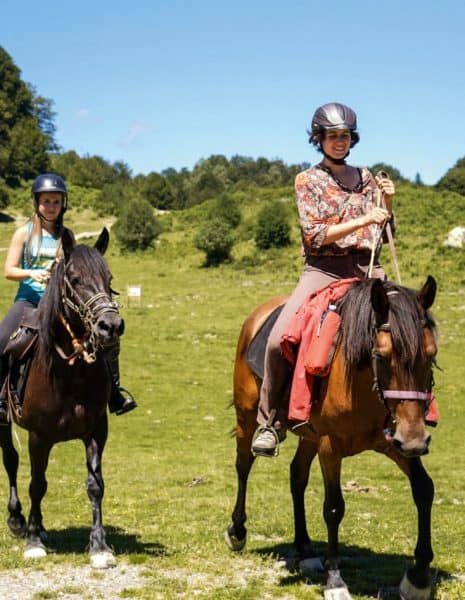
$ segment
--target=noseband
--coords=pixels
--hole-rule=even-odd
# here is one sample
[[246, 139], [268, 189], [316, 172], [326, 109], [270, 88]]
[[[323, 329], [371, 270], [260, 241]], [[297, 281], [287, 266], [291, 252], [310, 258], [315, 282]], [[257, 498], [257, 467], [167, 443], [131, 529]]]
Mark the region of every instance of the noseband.
[[[379, 370], [378, 366], [382, 357], [375, 351], [375, 341], [373, 345], [372, 356], [373, 388], [394, 423], [396, 422], [395, 416], [387, 401], [391, 399], [402, 401], [417, 401], [424, 402], [424, 414], [426, 415], [432, 400], [432, 393], [431, 389], [427, 392], [415, 390], [386, 390], [381, 387], [379, 377]], [[389, 323], [385, 323], [374, 327], [374, 339], [380, 331], [391, 332], [391, 327]], [[432, 373], [431, 371], [430, 388], [432, 388], [434, 382]]]
[[95, 331], [95, 327], [102, 315], [110, 313], [118, 313], [118, 309], [117, 304], [113, 302], [109, 294], [105, 292], [99, 292], [84, 301], [75, 290], [65, 273], [63, 280], [63, 284], [61, 294], [63, 305], [67, 307], [80, 318], [85, 330], [84, 336], [80, 339], [75, 336], [69, 323], [64, 314], [60, 314], [60, 320], [70, 335], [74, 351], [70, 355], [66, 355], [60, 347], [56, 344], [56, 349], [60, 356], [67, 361], [69, 365], [73, 365], [77, 358], [81, 358], [88, 364], [95, 362], [99, 343]]

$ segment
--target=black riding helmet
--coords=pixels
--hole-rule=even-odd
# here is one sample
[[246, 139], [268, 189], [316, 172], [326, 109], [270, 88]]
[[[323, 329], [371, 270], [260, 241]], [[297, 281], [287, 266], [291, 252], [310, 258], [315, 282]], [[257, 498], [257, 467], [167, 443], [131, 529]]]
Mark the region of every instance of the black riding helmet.
[[321, 144], [322, 136], [326, 130], [343, 129], [348, 129], [351, 134], [351, 148], [357, 144], [359, 140], [359, 135], [357, 131], [357, 120], [356, 113], [350, 108], [344, 104], [332, 102], [321, 106], [314, 113], [311, 124], [311, 131], [308, 131], [309, 135], [309, 142], [321, 150]]
[[39, 194], [43, 192], [57, 192], [63, 194], [63, 202], [62, 215], [66, 210], [68, 197], [66, 185], [62, 177], [53, 173], [46, 173], [36, 177], [32, 185], [31, 191], [35, 207], [37, 210], [37, 199]]

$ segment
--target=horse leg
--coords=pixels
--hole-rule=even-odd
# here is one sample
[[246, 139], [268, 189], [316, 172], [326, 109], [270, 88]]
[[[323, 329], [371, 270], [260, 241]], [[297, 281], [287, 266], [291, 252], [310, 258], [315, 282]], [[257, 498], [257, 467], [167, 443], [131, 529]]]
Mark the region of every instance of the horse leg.
[[22, 507], [17, 492], [17, 475], [19, 460], [18, 454], [14, 446], [11, 433], [11, 425], [0, 425], [0, 444], [2, 451], [3, 463], [8, 476], [9, 484], [9, 491], [8, 510], [9, 516], [7, 520], [8, 527], [14, 536], [19, 537], [25, 533], [26, 527], [26, 521], [22, 513]]
[[232, 514], [232, 522], [228, 527], [225, 533], [225, 540], [230, 549], [234, 551], [239, 551], [243, 549], [246, 543], [247, 531], [245, 524], [247, 518], [246, 513], [246, 499], [247, 485], [249, 474], [255, 459], [251, 452], [251, 447], [253, 435], [253, 430], [252, 428], [246, 437], [241, 438], [237, 437], [237, 449], [235, 466], [236, 470], [238, 487], [235, 505]]
[[102, 456], [107, 437], [108, 431], [107, 419], [105, 414], [100, 425], [91, 437], [84, 440], [86, 451], [86, 458], [88, 475], [86, 484], [87, 492], [92, 508], [92, 526], [90, 534], [89, 547], [90, 561], [93, 568], [103, 569], [116, 566], [116, 561], [113, 552], [106, 543], [105, 531], [103, 527], [102, 512], [102, 502], [104, 494], [104, 483], [102, 471]]
[[328, 543], [328, 549], [326, 561], [327, 575], [325, 590], [325, 600], [345, 600], [350, 598], [347, 586], [342, 578], [339, 568], [340, 557], [339, 552], [339, 542], [338, 538], [339, 526], [343, 518], [345, 510], [345, 503], [342, 493], [340, 481], [342, 458], [334, 446], [336, 442], [328, 436], [323, 436], [320, 440], [320, 445], [318, 453], [324, 484], [325, 493], [323, 511], [324, 519], [327, 527]]
[[[305, 491], [308, 484], [311, 465], [318, 449], [317, 444], [309, 441], [304, 438], [300, 438], [296, 452], [290, 466], [290, 484], [293, 503], [294, 519], [294, 544], [299, 558], [305, 561], [305, 566], [317, 568], [321, 568], [321, 564], [314, 564], [314, 556], [309, 535], [307, 529], [305, 507]], [[310, 563], [305, 559], [313, 559]]]
[[46, 556], [46, 548], [44, 543], [47, 538], [47, 534], [42, 522], [41, 502], [47, 490], [46, 470], [48, 465], [49, 454], [52, 447], [52, 443], [43, 441], [40, 437], [33, 432], [29, 432], [29, 454], [31, 470], [31, 478], [29, 488], [29, 493], [31, 505], [26, 533], [26, 547], [24, 553], [24, 558], [42, 558]]
[[434, 495], [434, 484], [424, 467], [420, 458], [408, 458], [404, 457], [393, 450], [392, 453], [387, 454], [409, 478], [413, 499], [417, 508], [418, 524], [417, 541], [414, 553], [415, 559], [415, 565], [406, 571], [400, 585], [400, 595], [403, 600], [429, 600], [431, 596], [431, 580], [430, 565], [434, 556], [431, 543], [431, 513]]

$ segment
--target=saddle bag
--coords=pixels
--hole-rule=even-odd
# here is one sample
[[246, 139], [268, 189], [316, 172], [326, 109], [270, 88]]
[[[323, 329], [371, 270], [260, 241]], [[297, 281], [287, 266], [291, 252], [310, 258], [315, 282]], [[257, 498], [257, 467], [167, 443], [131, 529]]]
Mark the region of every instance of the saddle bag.
[[328, 375], [330, 371], [331, 365], [339, 339], [340, 331], [340, 316], [336, 310], [336, 305], [330, 305], [328, 309], [322, 314], [318, 329], [308, 348], [304, 363], [305, 370], [310, 374], [315, 376], [324, 377]]
[[12, 361], [17, 361], [25, 358], [34, 345], [38, 337], [39, 324], [38, 319], [38, 309], [32, 309], [27, 311], [26, 311], [19, 326], [10, 337], [5, 348], [4, 353], [9, 355]]

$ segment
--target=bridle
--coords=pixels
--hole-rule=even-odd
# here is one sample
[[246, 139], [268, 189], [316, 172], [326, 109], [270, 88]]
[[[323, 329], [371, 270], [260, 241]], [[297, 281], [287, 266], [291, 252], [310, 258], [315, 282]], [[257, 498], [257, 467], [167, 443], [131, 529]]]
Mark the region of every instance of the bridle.
[[83, 359], [86, 363], [91, 364], [96, 361], [96, 355], [100, 345], [95, 332], [96, 326], [102, 315], [110, 313], [118, 313], [118, 306], [112, 299], [109, 293], [105, 292], [98, 292], [85, 301], [81, 298], [72, 285], [65, 273], [61, 290], [61, 297], [64, 306], [68, 308], [79, 317], [84, 327], [84, 334], [80, 339], [76, 337], [66, 316], [62, 312], [59, 319], [70, 336], [73, 348], [73, 352], [67, 355], [59, 345], [55, 343], [55, 347], [59, 355], [71, 365], [73, 365], [77, 359]]
[[[396, 419], [388, 400], [397, 400], [401, 402], [408, 401], [415, 401], [424, 402], [424, 415], [427, 415], [432, 399], [432, 388], [434, 384], [434, 378], [431, 370], [429, 385], [429, 391], [409, 390], [387, 390], [382, 387], [380, 383], [379, 372], [379, 364], [383, 357], [376, 351], [376, 337], [378, 333], [382, 331], [387, 332], [391, 332], [391, 327], [389, 322], [373, 326], [374, 336], [374, 341], [372, 351], [373, 390], [377, 393], [378, 398], [385, 408], [388, 414], [386, 421], [388, 422], [390, 418], [395, 425]], [[426, 319], [423, 323], [424, 328], [426, 325]]]

